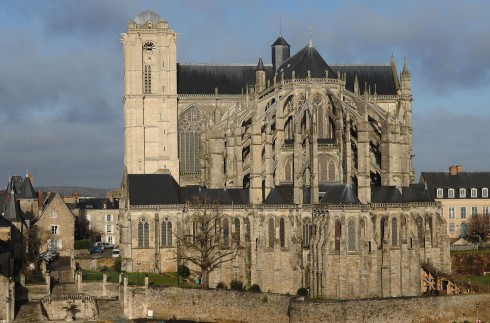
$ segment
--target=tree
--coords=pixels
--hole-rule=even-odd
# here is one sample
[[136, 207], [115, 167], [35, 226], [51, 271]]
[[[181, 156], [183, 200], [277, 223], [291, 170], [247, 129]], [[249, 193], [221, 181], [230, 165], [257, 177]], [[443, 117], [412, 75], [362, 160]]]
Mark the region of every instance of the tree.
[[42, 251], [46, 251], [45, 250], [44, 246], [47, 246], [47, 242], [50, 238], [51, 234], [47, 230], [43, 229], [36, 225], [31, 225], [28, 230], [27, 245], [27, 258], [31, 260], [35, 260], [39, 258]]
[[233, 260], [238, 255], [238, 247], [231, 235], [231, 225], [230, 220], [222, 215], [217, 202], [210, 202], [204, 197], [204, 202], [196, 197], [192, 201], [188, 206], [187, 215], [183, 220], [183, 226], [176, 234], [178, 245], [176, 252], [177, 259], [184, 262], [189, 262], [200, 268], [201, 282], [207, 289], [209, 286], [209, 274], [222, 264]]
[[469, 233], [478, 235], [482, 239], [484, 239], [486, 235], [490, 232], [490, 216], [488, 215], [476, 214], [478, 215], [472, 215], [468, 220], [467, 224]]

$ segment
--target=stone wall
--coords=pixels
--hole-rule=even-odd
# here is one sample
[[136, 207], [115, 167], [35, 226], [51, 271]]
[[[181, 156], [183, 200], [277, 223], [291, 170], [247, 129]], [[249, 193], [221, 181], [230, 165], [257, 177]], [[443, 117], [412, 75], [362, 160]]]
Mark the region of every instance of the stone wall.
[[143, 318], [147, 316], [148, 310], [152, 310], [155, 319], [174, 319], [215, 322], [348, 322], [451, 322], [476, 321], [477, 304], [479, 306], [479, 318], [486, 321], [490, 318], [490, 294], [473, 294], [430, 297], [397, 298], [381, 299], [334, 301], [301, 301], [296, 297], [267, 293], [238, 292], [227, 290], [208, 290], [155, 287], [125, 287], [126, 292], [121, 294], [120, 299], [126, 315], [129, 319]]
[[413, 322], [462, 322], [466, 320], [476, 323], [476, 305], [479, 304], [479, 318], [486, 321], [490, 318], [490, 294], [467, 294], [465, 295], [458, 295], [434, 297], [426, 297], [374, 300], [345, 301], [320, 303], [314, 302], [292, 302], [290, 310], [290, 322]]
[[92, 258], [89, 256], [79, 256], [74, 259], [77, 268], [92, 270], [98, 270], [104, 267], [111, 268], [114, 264], [114, 262], [117, 258], [110, 257]]

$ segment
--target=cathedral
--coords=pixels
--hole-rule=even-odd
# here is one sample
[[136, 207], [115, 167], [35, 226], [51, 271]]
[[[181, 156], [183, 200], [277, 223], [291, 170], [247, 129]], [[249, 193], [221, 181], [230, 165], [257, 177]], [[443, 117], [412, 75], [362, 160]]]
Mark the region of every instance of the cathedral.
[[312, 297], [342, 298], [412, 296], [421, 293], [420, 274], [421, 264], [428, 263], [443, 272], [450, 272], [449, 246], [440, 207], [424, 184], [414, 184], [411, 117], [412, 111], [411, 78], [406, 60], [399, 75], [393, 55], [387, 64], [329, 64], [315, 48], [311, 39], [304, 47], [291, 54], [291, 47], [282, 35], [271, 44], [271, 65], [258, 58], [254, 64], [189, 64], [177, 62], [177, 33], [156, 13], [146, 10], [131, 20], [121, 38], [124, 61], [124, 166], [119, 229], [123, 271], [167, 272], [176, 270], [177, 230], [192, 232], [193, 228], [185, 219], [197, 209], [191, 202], [194, 196], [208, 196], [217, 201], [224, 231], [233, 239], [222, 239], [228, 244], [237, 244], [239, 256], [213, 270], [209, 278], [211, 288], [218, 283], [239, 279], [247, 285], [259, 284], [263, 291], [294, 294], [301, 287], [308, 288]]

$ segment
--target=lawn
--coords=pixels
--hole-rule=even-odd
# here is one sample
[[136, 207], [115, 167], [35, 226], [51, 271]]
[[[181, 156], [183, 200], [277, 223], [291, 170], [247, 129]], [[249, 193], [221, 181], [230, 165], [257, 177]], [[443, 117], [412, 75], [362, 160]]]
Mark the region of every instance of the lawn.
[[[163, 273], [159, 274], [149, 273], [122, 273], [128, 276], [128, 285], [144, 285], [145, 276], [148, 276], [150, 285], [161, 286], [178, 286], [177, 277], [177, 273], [173, 272], [168, 273]], [[99, 271], [91, 270], [82, 270], [82, 276], [84, 281], [102, 281], [103, 273]], [[113, 282], [119, 282], [119, 272], [111, 271], [107, 271], [108, 276], [106, 281]]]

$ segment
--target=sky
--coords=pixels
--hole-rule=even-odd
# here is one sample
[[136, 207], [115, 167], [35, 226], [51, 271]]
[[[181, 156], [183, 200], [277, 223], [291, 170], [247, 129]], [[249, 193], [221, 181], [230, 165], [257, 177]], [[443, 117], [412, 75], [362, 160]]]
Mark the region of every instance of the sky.
[[405, 56], [412, 77], [413, 113], [413, 145], [416, 171], [447, 171], [450, 165], [462, 165], [466, 171], [490, 171], [490, 145], [485, 139], [490, 122], [489, 96], [490, 92], [490, 23], [488, 19], [490, 1], [416, 1], [234, 0], [182, 0], [136, 1], [124, 0], [44, 1], [0, 0], [0, 172], [0, 188], [2, 179], [6, 185], [10, 175], [33, 174], [35, 186], [79, 186], [112, 189], [120, 186], [123, 169], [123, 67], [120, 34], [126, 31], [128, 22], [145, 10], [156, 11], [177, 33], [177, 59], [179, 63], [237, 63], [256, 64], [260, 56], [267, 65], [271, 63], [271, 45], [281, 33], [291, 46], [291, 55], [309, 43], [309, 37], [327, 63], [388, 64], [393, 53], [400, 73]]

